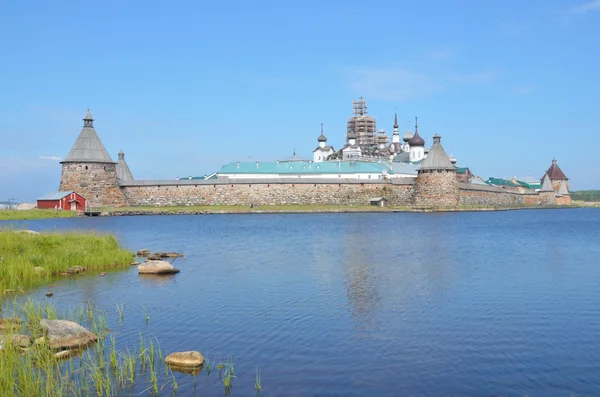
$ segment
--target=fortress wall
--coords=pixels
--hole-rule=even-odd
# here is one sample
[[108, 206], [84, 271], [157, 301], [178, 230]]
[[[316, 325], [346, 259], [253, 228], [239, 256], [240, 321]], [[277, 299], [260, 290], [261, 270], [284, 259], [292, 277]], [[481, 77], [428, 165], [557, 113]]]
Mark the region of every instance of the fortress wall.
[[130, 185], [120, 187], [129, 206], [182, 206], [205, 205], [281, 205], [298, 204], [337, 205], [368, 205], [371, 198], [376, 197], [385, 197], [391, 205], [409, 205], [412, 190], [410, 185], [393, 185], [389, 183], [343, 183], [339, 184], [331, 183], [300, 183], [296, 184], [288, 183], [208, 184], [203, 183], [195, 185], [189, 184], [178, 185]]
[[434, 171], [432, 172], [419, 172], [414, 187], [414, 204], [419, 207], [453, 207], [457, 205], [459, 200], [459, 196], [458, 181], [454, 172], [441, 171], [441, 172]]
[[88, 207], [117, 207], [126, 205], [125, 198], [119, 187], [116, 174], [116, 164], [112, 163], [63, 163], [61, 180], [59, 188], [60, 191], [74, 191], [86, 198]]
[[566, 195], [562, 196], [556, 197], [556, 204], [559, 205], [571, 205], [571, 199], [570, 195]]
[[525, 195], [517, 193], [485, 190], [479, 190], [465, 189], [461, 188], [459, 195], [459, 205], [495, 206], [501, 205], [506, 206], [519, 206], [525, 204], [524, 199]]

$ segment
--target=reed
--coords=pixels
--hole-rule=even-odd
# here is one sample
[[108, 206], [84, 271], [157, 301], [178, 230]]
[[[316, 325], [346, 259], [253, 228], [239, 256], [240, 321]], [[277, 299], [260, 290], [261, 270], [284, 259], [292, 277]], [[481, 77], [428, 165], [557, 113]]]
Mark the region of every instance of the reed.
[[58, 275], [75, 266], [83, 266], [90, 272], [98, 271], [113, 268], [123, 268], [128, 266], [134, 254], [121, 248], [115, 236], [90, 233], [50, 233], [32, 234], [11, 230], [0, 230], [0, 297], [15, 292], [42, 285]]
[[[64, 361], [56, 360], [54, 351], [44, 344], [34, 344], [25, 350], [11, 343], [11, 332], [30, 333], [33, 339], [43, 335], [38, 323], [41, 318], [73, 318], [77, 315], [82, 316], [86, 327], [96, 330], [108, 327], [107, 314], [91, 306], [68, 313], [58, 314], [53, 306], [42, 305], [33, 301], [21, 303], [15, 301], [5, 310], [12, 315], [22, 319], [21, 328], [9, 332], [6, 339], [7, 343], [2, 347], [0, 365], [0, 396], [33, 396], [42, 395], [50, 397], [75, 396], [108, 396], [131, 395], [137, 379], [138, 374], [146, 373], [143, 380], [147, 382], [148, 390], [156, 395], [171, 383], [175, 391], [178, 387], [173, 374], [167, 367], [163, 374], [158, 343], [140, 337], [141, 352], [118, 351], [115, 337], [101, 337], [95, 345], [73, 357]], [[105, 331], [97, 335], [106, 335]]]
[[257, 392], [260, 392], [262, 390], [261, 379], [261, 375], [259, 369], [258, 371], [258, 367], [256, 367], [255, 374], [255, 388]]

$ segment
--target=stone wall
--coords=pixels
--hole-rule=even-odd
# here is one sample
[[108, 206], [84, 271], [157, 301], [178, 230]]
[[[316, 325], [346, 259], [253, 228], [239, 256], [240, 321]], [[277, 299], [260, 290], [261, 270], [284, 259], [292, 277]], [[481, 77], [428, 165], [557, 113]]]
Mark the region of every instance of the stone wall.
[[571, 205], [571, 199], [570, 195], [563, 195], [565, 196], [560, 196], [556, 197], [556, 204], [559, 205]]
[[441, 171], [434, 170], [424, 172], [420, 171], [415, 182], [413, 196], [414, 204], [418, 207], [453, 207], [459, 204], [459, 197], [458, 180], [454, 171], [440, 170]]
[[464, 184], [459, 184], [460, 194], [459, 204], [467, 206], [496, 206], [500, 205], [505, 206], [519, 206], [524, 204], [524, 199], [526, 195], [515, 191], [511, 191], [496, 187], [482, 185]]
[[112, 163], [63, 163], [62, 168], [61, 183], [60, 181], [59, 191], [74, 191], [86, 198], [88, 207], [117, 207], [126, 205], [125, 198], [118, 184], [116, 170], [116, 164]]
[[368, 205], [371, 198], [376, 197], [383, 197], [387, 199], [389, 205], [410, 205], [411, 185], [393, 185], [389, 183], [265, 183], [233, 184], [187, 184], [178, 185], [147, 185], [139, 186], [129, 185], [120, 187], [129, 205], [135, 207], [142, 206], [182, 206], [205, 205], [278, 205], [301, 204], [334, 205]]

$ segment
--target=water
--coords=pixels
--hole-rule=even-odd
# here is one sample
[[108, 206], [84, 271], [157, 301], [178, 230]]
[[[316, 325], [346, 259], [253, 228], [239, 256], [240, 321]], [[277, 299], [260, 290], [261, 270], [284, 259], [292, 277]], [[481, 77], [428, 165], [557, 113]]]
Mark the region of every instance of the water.
[[[96, 230], [116, 233], [123, 245], [133, 251], [141, 248], [185, 252], [187, 259], [174, 262], [182, 272], [172, 277], [138, 277], [135, 267], [103, 277], [91, 276], [60, 280], [53, 289], [56, 306], [66, 307], [89, 301], [114, 313], [116, 303], [125, 307], [125, 327], [114, 326], [119, 346], [138, 344], [140, 333], [157, 338], [163, 351], [197, 350], [217, 361], [233, 357], [237, 374], [230, 395], [243, 396], [254, 394], [255, 367], [262, 373], [263, 396], [559, 396], [600, 395], [600, 211], [592, 209], [476, 213], [294, 214], [120, 217], [44, 220], [11, 223], [35, 230]], [[217, 375], [200, 376], [194, 392], [190, 376], [179, 375], [180, 395], [218, 396], [224, 393]], [[43, 300], [46, 286], [31, 293]]]

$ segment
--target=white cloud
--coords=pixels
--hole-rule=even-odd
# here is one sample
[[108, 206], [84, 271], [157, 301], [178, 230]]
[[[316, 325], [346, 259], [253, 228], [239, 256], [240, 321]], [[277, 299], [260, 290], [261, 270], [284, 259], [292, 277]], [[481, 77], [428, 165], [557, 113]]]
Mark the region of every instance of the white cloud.
[[584, 14], [590, 12], [596, 11], [600, 11], [600, 0], [595, 0], [584, 3], [582, 3], [578, 5], [571, 7], [569, 11], [572, 13], [579, 14]]
[[38, 158], [46, 160], [59, 161], [63, 159], [61, 157], [53, 156], [41, 156]]

